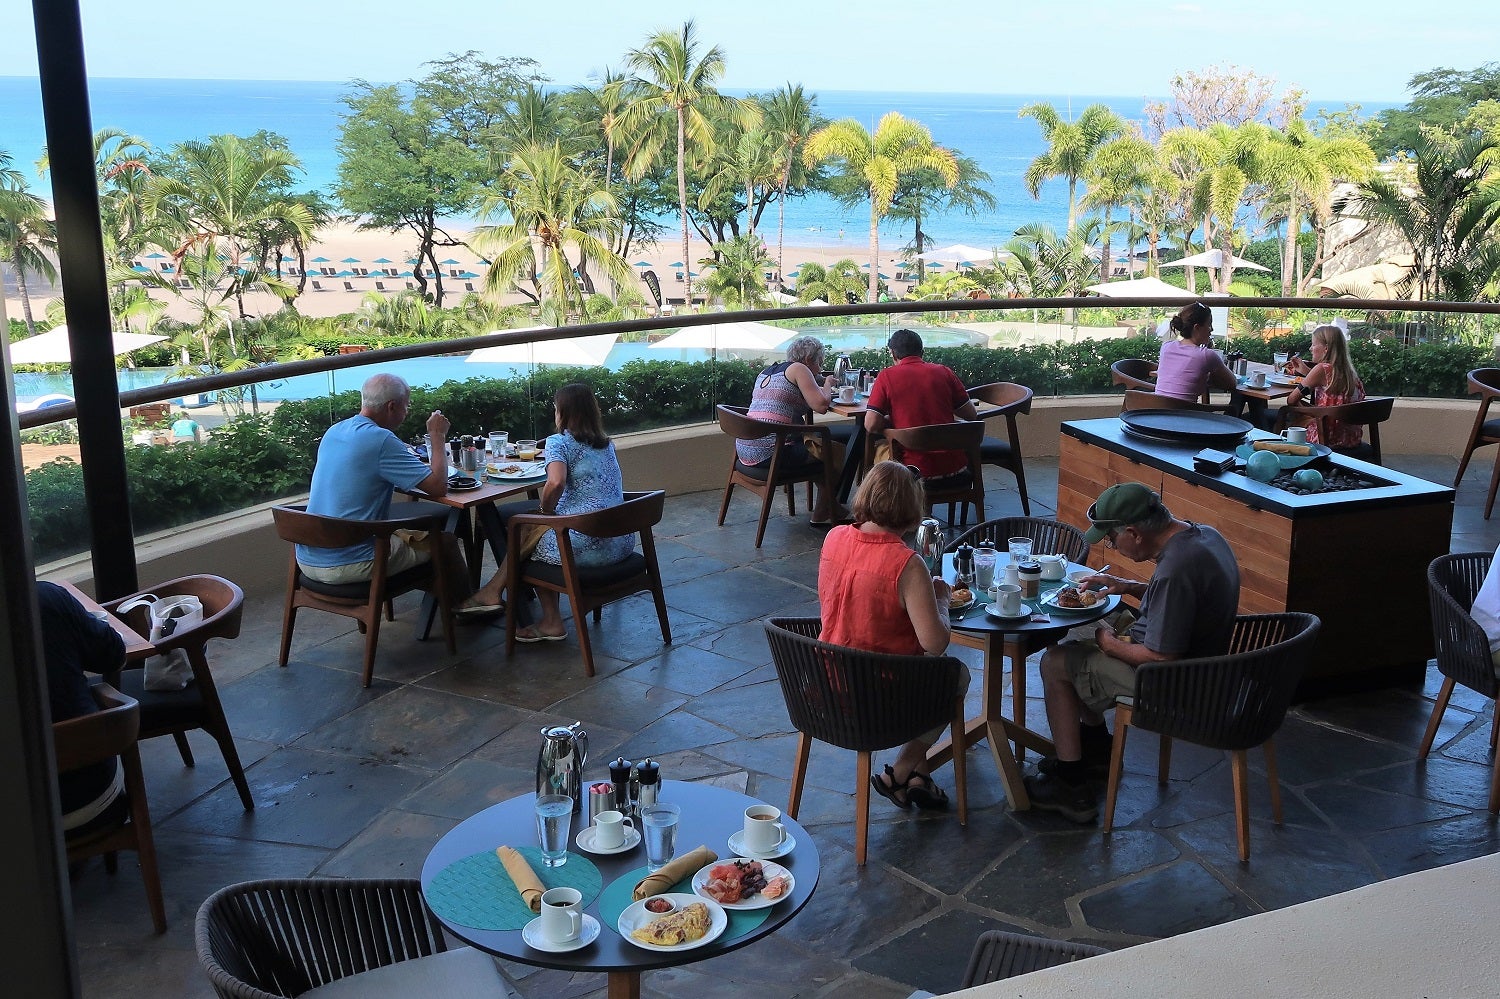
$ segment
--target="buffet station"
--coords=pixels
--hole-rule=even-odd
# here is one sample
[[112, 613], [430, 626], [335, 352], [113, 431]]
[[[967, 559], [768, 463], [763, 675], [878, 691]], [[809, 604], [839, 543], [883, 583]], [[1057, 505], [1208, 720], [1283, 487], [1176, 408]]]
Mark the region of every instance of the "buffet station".
[[[1234, 549], [1241, 572], [1240, 614], [1308, 611], [1323, 620], [1318, 645], [1298, 693], [1300, 698], [1421, 680], [1433, 651], [1426, 571], [1432, 559], [1449, 551], [1454, 493], [1450, 487], [1334, 453], [1322, 445], [1287, 446], [1280, 438], [1222, 414], [1169, 410], [1136, 410], [1111, 418], [1062, 423], [1058, 475], [1058, 517], [1087, 529], [1087, 510], [1102, 489], [1120, 482], [1139, 482], [1158, 492], [1175, 516], [1215, 527]], [[1109, 561], [1112, 574], [1145, 581], [1152, 570], [1096, 546], [1089, 557], [1095, 568]]]

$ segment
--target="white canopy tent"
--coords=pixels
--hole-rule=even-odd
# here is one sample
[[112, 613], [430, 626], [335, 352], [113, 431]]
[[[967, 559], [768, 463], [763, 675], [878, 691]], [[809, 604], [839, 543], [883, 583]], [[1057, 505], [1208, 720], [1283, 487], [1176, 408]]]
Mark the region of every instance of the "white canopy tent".
[[1137, 298], [1168, 298], [1185, 301], [1198, 299], [1204, 297], [1169, 284], [1154, 277], [1144, 277], [1131, 280], [1118, 281], [1087, 286], [1084, 290], [1105, 297], [1126, 299]]
[[796, 331], [757, 322], [735, 322], [696, 326], [683, 329], [650, 345], [650, 349], [679, 349], [696, 348], [774, 352], [778, 346], [796, 336]]
[[991, 261], [995, 254], [994, 250], [981, 249], [960, 243], [924, 252], [916, 256], [927, 261], [937, 261], [957, 263], [979, 263]]
[[[71, 351], [66, 324], [51, 330], [10, 344], [11, 364], [24, 364], [71, 363]], [[165, 340], [165, 336], [140, 334], [117, 331], [112, 334], [114, 355], [120, 355]]]
[[[618, 334], [600, 334], [588, 336], [487, 347], [475, 350], [465, 359], [469, 363], [502, 363], [514, 366], [527, 365], [562, 365], [590, 367], [603, 365], [618, 339]], [[552, 327], [538, 326], [518, 329], [490, 331], [494, 333], [513, 333], [547, 329]]]
[[[1221, 250], [1213, 249], [1196, 254], [1174, 261], [1160, 262], [1159, 267], [1188, 266], [1218, 268], [1223, 266], [1223, 254]], [[1234, 267], [1252, 269], [1269, 272], [1269, 268], [1231, 254], [1230, 260]]]

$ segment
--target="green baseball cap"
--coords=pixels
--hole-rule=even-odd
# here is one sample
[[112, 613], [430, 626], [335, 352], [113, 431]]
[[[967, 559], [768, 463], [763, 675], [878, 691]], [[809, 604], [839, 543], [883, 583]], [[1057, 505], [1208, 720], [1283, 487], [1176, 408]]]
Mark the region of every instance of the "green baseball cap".
[[1146, 518], [1158, 504], [1156, 493], [1140, 483], [1120, 483], [1106, 489], [1089, 509], [1086, 514], [1092, 525], [1085, 533], [1085, 539], [1091, 545], [1097, 544], [1106, 538], [1112, 530], [1140, 522]]

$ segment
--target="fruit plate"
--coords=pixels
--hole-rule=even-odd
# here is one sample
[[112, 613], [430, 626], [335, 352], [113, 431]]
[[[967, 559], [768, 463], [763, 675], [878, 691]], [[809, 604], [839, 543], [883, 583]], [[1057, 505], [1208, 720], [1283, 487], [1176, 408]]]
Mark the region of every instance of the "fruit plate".
[[765, 860], [755, 860], [743, 857], [733, 857], [707, 865], [696, 873], [691, 880], [691, 886], [696, 893], [704, 898], [714, 901], [711, 896], [705, 893], [704, 887], [710, 879], [710, 870], [723, 864], [738, 862], [747, 864], [753, 862], [761, 865], [763, 875], [768, 882], [777, 877], [783, 876], [787, 878], [786, 888], [774, 898], [767, 899], [758, 893], [750, 898], [733, 903], [718, 902], [725, 910], [752, 910], [770, 907], [789, 898], [795, 885], [795, 881], [790, 871], [781, 865]]

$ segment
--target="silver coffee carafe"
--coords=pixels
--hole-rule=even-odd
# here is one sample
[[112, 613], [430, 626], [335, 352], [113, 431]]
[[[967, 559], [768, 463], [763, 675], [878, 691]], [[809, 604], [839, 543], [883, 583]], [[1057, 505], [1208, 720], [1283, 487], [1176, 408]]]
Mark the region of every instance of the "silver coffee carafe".
[[939, 522], [933, 518], [929, 517], [922, 520], [916, 530], [914, 540], [915, 549], [927, 565], [930, 575], [940, 575], [945, 541], [944, 534]]
[[588, 735], [581, 727], [581, 721], [569, 725], [546, 727], [541, 730], [542, 740], [537, 763], [536, 794], [564, 794], [572, 797], [574, 810], [579, 811], [582, 806], [583, 773], [588, 753]]

